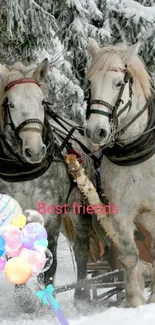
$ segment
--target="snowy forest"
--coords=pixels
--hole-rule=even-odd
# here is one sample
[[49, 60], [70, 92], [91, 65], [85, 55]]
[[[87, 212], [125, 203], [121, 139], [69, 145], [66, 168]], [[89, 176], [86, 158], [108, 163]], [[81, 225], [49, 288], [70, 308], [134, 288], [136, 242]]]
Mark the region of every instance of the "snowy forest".
[[120, 42], [124, 42], [130, 45], [139, 39], [141, 43], [140, 55], [144, 61], [152, 78], [153, 85], [155, 85], [155, 76], [154, 72], [155, 62], [155, 0], [51, 0], [0, 0], [0, 62], [5, 65], [9, 66], [15, 62], [20, 61], [25, 64], [36, 63], [47, 57], [50, 62], [50, 66], [47, 83], [48, 83], [48, 95], [49, 99], [53, 104], [53, 110], [64, 115], [68, 116], [81, 124], [84, 122], [85, 114], [85, 104], [84, 99], [88, 85], [85, 76], [87, 68], [90, 58], [87, 51], [87, 38], [91, 37], [97, 40], [102, 47], [105, 44], [114, 44]]

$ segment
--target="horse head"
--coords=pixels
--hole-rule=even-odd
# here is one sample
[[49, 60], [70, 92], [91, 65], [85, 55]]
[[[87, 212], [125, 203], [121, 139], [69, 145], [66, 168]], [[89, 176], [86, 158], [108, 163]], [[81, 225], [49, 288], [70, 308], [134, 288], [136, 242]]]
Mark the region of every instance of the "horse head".
[[[135, 111], [140, 109], [147, 99], [151, 94], [151, 89], [150, 78], [141, 59], [139, 58], [138, 54], [140, 43], [138, 42], [131, 46], [127, 46], [123, 44], [108, 45], [101, 48], [95, 40], [89, 38], [88, 46], [88, 50], [92, 57], [91, 63], [89, 67], [87, 76], [90, 82], [91, 95], [89, 107], [87, 109], [87, 118], [86, 135], [90, 142], [96, 145], [102, 146], [110, 144], [110, 142], [115, 140], [115, 134], [125, 126], [135, 115]], [[141, 124], [142, 128], [145, 128], [146, 118], [144, 122], [141, 116], [137, 122]], [[133, 131], [129, 130], [128, 135], [132, 135]], [[138, 125], [137, 129], [140, 131]], [[123, 141], [123, 137], [120, 139]]]
[[43, 142], [44, 117], [44, 95], [43, 91], [44, 81], [48, 71], [48, 60], [46, 59], [36, 67], [32, 66], [25, 66], [21, 63], [16, 63], [10, 68], [6, 68], [0, 65], [0, 124], [1, 132], [12, 149], [19, 151], [19, 143], [20, 145], [20, 153], [26, 162], [31, 164], [40, 163], [46, 154], [46, 146]]

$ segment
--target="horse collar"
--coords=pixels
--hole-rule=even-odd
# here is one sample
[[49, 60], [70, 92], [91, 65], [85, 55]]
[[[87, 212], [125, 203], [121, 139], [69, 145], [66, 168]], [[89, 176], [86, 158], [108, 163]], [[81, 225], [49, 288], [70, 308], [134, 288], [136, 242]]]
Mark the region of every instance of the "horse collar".
[[40, 164], [32, 164], [22, 161], [21, 157], [16, 153], [14, 153], [12, 149], [8, 143], [7, 142], [3, 134], [0, 134], [0, 178], [4, 180], [4, 181], [13, 182], [29, 181], [41, 176], [50, 166], [53, 160], [53, 155], [55, 143], [54, 141], [54, 137], [51, 126], [46, 116], [45, 117], [45, 125], [43, 134], [44, 142], [47, 148], [47, 153], [43, 160]]
[[[113, 148], [109, 148], [103, 149], [103, 154], [112, 162], [117, 165], [122, 166], [131, 166], [139, 164], [143, 162], [152, 157], [155, 153], [155, 129], [150, 132], [142, 134], [140, 138], [134, 141], [134, 142], [123, 147], [119, 146], [118, 144], [114, 144]], [[145, 131], [150, 130], [154, 125], [155, 127], [155, 97], [154, 100], [148, 108], [149, 110], [149, 117], [150, 115], [149, 121], [147, 127]]]

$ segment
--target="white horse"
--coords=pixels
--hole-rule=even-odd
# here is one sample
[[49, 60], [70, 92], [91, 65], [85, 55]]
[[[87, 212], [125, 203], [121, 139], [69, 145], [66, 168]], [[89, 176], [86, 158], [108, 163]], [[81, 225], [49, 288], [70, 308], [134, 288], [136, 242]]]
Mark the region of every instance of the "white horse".
[[[75, 232], [75, 243], [74, 247], [75, 257], [77, 264], [77, 283], [75, 291], [75, 298], [82, 300], [89, 300], [90, 298], [88, 285], [84, 283], [87, 275], [87, 264], [89, 253], [89, 242], [92, 226], [92, 220], [90, 215], [85, 215], [72, 210], [72, 203], [77, 202], [82, 203], [82, 197], [76, 185], [70, 192], [72, 181], [67, 171], [65, 160], [65, 156], [68, 152], [66, 148], [59, 150], [62, 143], [61, 136], [66, 137], [74, 123], [70, 120], [70, 127], [65, 121], [61, 122], [61, 126], [54, 120], [50, 119], [51, 128], [45, 107], [44, 81], [48, 70], [48, 60], [46, 59], [37, 66], [25, 66], [18, 62], [8, 69], [0, 64], [0, 192], [11, 196], [17, 200], [23, 209], [38, 209], [38, 202], [42, 200], [42, 211], [48, 235], [49, 247], [53, 255], [53, 263], [49, 270], [44, 273], [44, 284], [53, 283], [57, 265], [57, 241], [61, 225], [62, 216], [70, 215]], [[24, 308], [25, 311], [33, 311], [33, 300], [32, 295], [27, 289], [26, 285], [16, 287], [16, 292], [17, 304]], [[83, 164], [92, 180], [94, 178], [94, 166], [91, 158], [83, 159]], [[73, 139], [69, 141], [78, 153], [85, 154], [80, 146]], [[74, 134], [79, 141], [88, 146], [86, 138], [77, 131]], [[55, 158], [60, 162], [51, 160], [54, 152], [59, 156]], [[54, 206], [53, 210], [48, 210], [48, 206]], [[59, 211], [55, 209], [59, 204]], [[52, 126], [56, 132], [52, 132]], [[64, 205], [68, 203], [67, 209]]]
[[[119, 241], [119, 258], [125, 270], [126, 286], [126, 297], [124, 302], [124, 306], [129, 307], [135, 307], [144, 303], [143, 291], [144, 283], [139, 262], [139, 253], [134, 240], [134, 233], [135, 223], [139, 223], [145, 227], [150, 233], [152, 237], [152, 255], [155, 265], [155, 154], [155, 141], [154, 130], [150, 131], [154, 124], [155, 118], [155, 109], [152, 98], [151, 80], [142, 61], [138, 56], [139, 42], [129, 47], [122, 44], [118, 44], [114, 46], [107, 45], [101, 49], [94, 39], [89, 39], [88, 50], [92, 57], [92, 60], [88, 70], [88, 78], [91, 84], [91, 94], [90, 105], [87, 112], [88, 119], [86, 129], [86, 135], [89, 139], [90, 143], [103, 149], [103, 157], [101, 167], [101, 179], [104, 192], [108, 200], [112, 204], [117, 204], [119, 212], [110, 216]], [[155, 302], [155, 270], [152, 285], [152, 293], [148, 302]]]

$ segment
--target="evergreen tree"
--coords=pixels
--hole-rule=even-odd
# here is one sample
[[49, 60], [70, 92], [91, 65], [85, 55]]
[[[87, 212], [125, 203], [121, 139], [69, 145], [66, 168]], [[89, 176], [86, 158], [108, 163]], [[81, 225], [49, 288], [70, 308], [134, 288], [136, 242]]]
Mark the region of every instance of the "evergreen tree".
[[109, 43], [116, 43], [122, 41], [129, 44], [134, 43], [138, 38], [141, 42], [141, 50], [140, 54], [144, 60], [155, 84], [155, 76], [154, 72], [155, 60], [154, 52], [155, 48], [154, 34], [155, 30], [155, 13], [154, 0], [140, 0], [136, 1], [130, 0], [29, 0], [16, 0], [12, 1], [6, 0], [0, 0], [0, 62], [7, 65], [10, 65], [18, 61], [28, 64], [40, 61], [47, 57], [51, 63], [48, 80], [49, 99], [53, 104], [52, 109], [73, 119], [79, 123], [83, 123], [85, 119], [84, 90], [87, 86], [85, 75], [90, 58], [87, 51], [87, 41], [88, 37], [93, 37], [102, 45]]
[[125, 42], [123, 43], [132, 44], [139, 39], [141, 43], [140, 55], [143, 59], [150, 74], [152, 78], [153, 84], [155, 87], [155, 76], [154, 72], [155, 60], [155, 37], [154, 39], [155, 31], [155, 13], [154, 0], [140, 0], [136, 1], [130, 0], [106, 0], [108, 14], [111, 33], [110, 43]]

